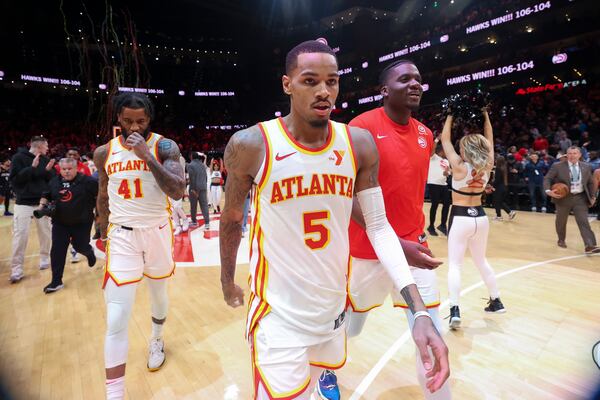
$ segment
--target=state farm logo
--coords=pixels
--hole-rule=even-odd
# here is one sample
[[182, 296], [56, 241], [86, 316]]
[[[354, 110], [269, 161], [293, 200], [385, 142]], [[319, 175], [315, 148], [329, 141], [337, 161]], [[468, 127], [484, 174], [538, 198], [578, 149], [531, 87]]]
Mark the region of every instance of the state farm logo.
[[421, 148], [425, 148], [427, 147], [427, 143], [426, 139], [420, 136], [418, 138], [418, 144]]

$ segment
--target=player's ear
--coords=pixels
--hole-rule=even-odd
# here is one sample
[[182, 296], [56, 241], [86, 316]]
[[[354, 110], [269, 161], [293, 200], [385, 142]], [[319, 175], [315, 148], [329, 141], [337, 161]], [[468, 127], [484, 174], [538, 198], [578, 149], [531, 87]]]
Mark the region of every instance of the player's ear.
[[388, 97], [389, 91], [388, 93], [388, 89], [386, 85], [382, 85], [380, 88], [380, 93], [384, 98], [387, 97]]
[[291, 79], [289, 76], [285, 75], [283, 75], [282, 78], [282, 87], [285, 94], [290, 95], [291, 95], [290, 84], [291, 86]]

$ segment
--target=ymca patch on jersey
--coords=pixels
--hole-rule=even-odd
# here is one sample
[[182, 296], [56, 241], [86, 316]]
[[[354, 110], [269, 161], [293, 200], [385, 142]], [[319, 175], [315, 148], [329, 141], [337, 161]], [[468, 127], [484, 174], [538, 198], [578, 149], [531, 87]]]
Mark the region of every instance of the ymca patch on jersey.
[[426, 139], [420, 136], [418, 138], [418, 143], [421, 148], [425, 148], [427, 147], [427, 143]]

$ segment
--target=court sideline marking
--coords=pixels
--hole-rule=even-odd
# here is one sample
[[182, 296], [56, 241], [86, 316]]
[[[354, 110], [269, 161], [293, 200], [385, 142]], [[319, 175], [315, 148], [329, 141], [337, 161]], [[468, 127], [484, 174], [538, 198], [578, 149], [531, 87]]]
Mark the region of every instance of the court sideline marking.
[[[410, 331], [406, 330], [381, 357], [375, 365], [363, 379], [352, 394], [349, 400], [358, 400], [365, 392], [385, 366], [399, 350], [410, 338]], [[562, 257], [528, 264], [497, 274], [496, 277], [498, 279], [511, 274], [535, 267], [550, 263], [578, 258], [585, 257], [589, 257], [589, 255], [581, 254], [579, 255]], [[470, 292], [479, 287], [484, 285], [483, 281], [474, 284], [461, 291], [460, 295], [462, 296]], [[449, 302], [447, 299], [440, 305], [440, 309], [448, 306]]]

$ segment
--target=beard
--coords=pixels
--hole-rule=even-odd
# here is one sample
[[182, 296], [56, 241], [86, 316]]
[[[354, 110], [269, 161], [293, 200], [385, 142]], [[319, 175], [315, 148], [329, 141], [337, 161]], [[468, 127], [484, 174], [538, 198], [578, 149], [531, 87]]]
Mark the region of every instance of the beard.
[[327, 126], [329, 121], [329, 119], [321, 119], [317, 120], [313, 120], [309, 121], [309, 125], [312, 127], [317, 128], [322, 128]]

